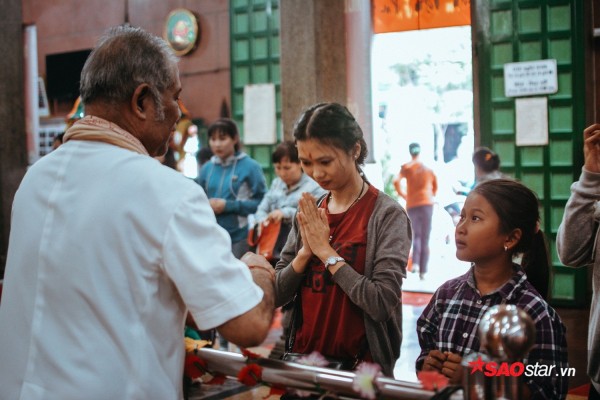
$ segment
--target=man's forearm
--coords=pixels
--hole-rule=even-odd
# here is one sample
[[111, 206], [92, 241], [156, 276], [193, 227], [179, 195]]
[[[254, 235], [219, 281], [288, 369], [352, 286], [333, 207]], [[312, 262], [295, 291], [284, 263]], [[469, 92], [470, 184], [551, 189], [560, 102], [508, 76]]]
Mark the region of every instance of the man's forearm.
[[268, 270], [260, 268], [252, 268], [251, 272], [254, 282], [263, 290], [263, 298], [256, 306], [247, 312], [229, 321], [218, 328], [218, 330], [224, 338], [236, 344], [241, 347], [251, 347], [259, 345], [264, 341], [267, 336], [271, 326], [274, 312], [274, 282]]
[[252, 268], [251, 272], [254, 282], [262, 289], [264, 294], [261, 302], [258, 307], [264, 308], [265, 318], [266, 316], [270, 320], [272, 319], [274, 310], [274, 277], [266, 270], [259, 268]]

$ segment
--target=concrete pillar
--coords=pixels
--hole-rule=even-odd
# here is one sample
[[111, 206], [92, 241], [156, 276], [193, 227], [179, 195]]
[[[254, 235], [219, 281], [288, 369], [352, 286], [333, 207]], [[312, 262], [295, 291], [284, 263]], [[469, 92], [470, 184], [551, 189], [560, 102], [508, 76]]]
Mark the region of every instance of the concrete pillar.
[[345, 11], [345, 0], [281, 0], [280, 6], [281, 46], [280, 62], [281, 66], [282, 120], [285, 139], [291, 139], [293, 125], [303, 109], [317, 102], [336, 102], [347, 104], [346, 38], [344, 11]]
[[0, 0], [0, 55], [0, 112], [0, 277], [3, 277], [7, 251], [10, 228], [10, 221], [12, 202], [16, 191], [27, 168], [27, 159], [24, 106], [24, 81], [23, 77], [24, 63], [23, 35], [22, 24], [22, 5], [21, 0]]
[[373, 110], [371, 90], [371, 46], [373, 35], [371, 19], [371, 5], [369, 1], [361, 0], [346, 0], [346, 9], [345, 9], [347, 52], [346, 58], [347, 100], [348, 107], [355, 117], [362, 129], [369, 153], [366, 161], [370, 163], [374, 161], [373, 134], [372, 114]]
[[373, 161], [371, 77], [370, 61], [372, 35], [370, 1], [364, 0], [281, 0], [280, 7], [281, 29], [281, 67], [282, 119], [285, 138], [291, 139], [293, 125], [303, 109], [317, 102], [327, 102], [334, 101], [346, 105], [356, 118], [363, 130], [369, 151], [368, 163]]

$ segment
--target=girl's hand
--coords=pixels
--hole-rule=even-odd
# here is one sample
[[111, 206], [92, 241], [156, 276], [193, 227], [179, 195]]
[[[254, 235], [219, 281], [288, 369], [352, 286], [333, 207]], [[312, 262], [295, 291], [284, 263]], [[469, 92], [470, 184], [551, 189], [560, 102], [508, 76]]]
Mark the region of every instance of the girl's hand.
[[584, 166], [588, 171], [596, 173], [600, 173], [600, 124], [593, 124], [585, 129], [583, 134], [584, 146]]
[[279, 209], [273, 211], [268, 214], [267, 219], [270, 222], [277, 222], [281, 221], [284, 217], [284, 216], [283, 212]]
[[[313, 253], [309, 243], [307, 239], [308, 235], [305, 228], [302, 224], [303, 223], [299, 223], [300, 233], [300, 237], [302, 241], [302, 246], [299, 251], [298, 255], [308, 259], [308, 258], [312, 257]], [[300, 221], [300, 217], [298, 214], [298, 221]]]
[[436, 371], [442, 373], [442, 369], [443, 365], [446, 361], [447, 357], [446, 354], [436, 349], [437, 350], [431, 350], [428, 355], [425, 359], [423, 364], [422, 371]]
[[[312, 250], [308, 242], [303, 238], [307, 237], [307, 233], [301, 224], [299, 223], [300, 235], [300, 239], [302, 242], [302, 246], [299, 250], [296, 256], [292, 262], [292, 267], [297, 273], [302, 274], [305, 270], [309, 260], [313, 255]], [[299, 216], [297, 220], [299, 221]]]
[[463, 358], [457, 354], [449, 352], [444, 352], [446, 359], [442, 366], [441, 372], [450, 379], [450, 383], [455, 384], [461, 383], [462, 379], [462, 375], [463, 371], [461, 363]]
[[333, 250], [329, 243], [330, 228], [325, 214], [325, 210], [317, 208], [316, 199], [309, 193], [303, 193], [299, 203], [298, 220], [300, 224], [303, 243], [303, 246], [308, 246], [313, 254], [322, 259], [321, 255], [329, 255]]
[[210, 198], [209, 201], [210, 205], [216, 215], [223, 213], [226, 204], [226, 200], [221, 198]]

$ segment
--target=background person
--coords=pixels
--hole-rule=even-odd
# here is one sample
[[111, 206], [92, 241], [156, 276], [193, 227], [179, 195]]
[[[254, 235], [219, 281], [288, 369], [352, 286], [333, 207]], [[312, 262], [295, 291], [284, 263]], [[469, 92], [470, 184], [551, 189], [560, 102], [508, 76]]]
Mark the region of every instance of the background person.
[[125, 399], [130, 398], [181, 399], [184, 358], [184, 323], [188, 309], [201, 329], [217, 328], [224, 337], [241, 346], [259, 345], [268, 333], [273, 312], [273, 269], [259, 256], [250, 253], [244, 260], [253, 270], [232, 256], [228, 234], [217, 224], [204, 192], [193, 182], [152, 158], [165, 153], [172, 130], [180, 116], [178, 100], [181, 89], [176, 58], [165, 41], [138, 28], [122, 26], [111, 30], [103, 36], [82, 69], [80, 91], [87, 115], [66, 131], [64, 144], [30, 167], [15, 195], [0, 317], [0, 399]]
[[370, 360], [380, 365], [385, 376], [393, 376], [394, 365], [399, 356], [402, 337], [401, 285], [406, 273], [406, 267], [411, 241], [410, 223], [404, 209], [394, 200], [368, 183], [363, 177], [360, 167], [366, 158], [367, 150], [361, 128], [348, 110], [337, 103], [320, 103], [310, 107], [300, 116], [293, 130], [303, 171], [329, 193], [318, 202], [311, 194], [304, 193], [299, 203], [299, 210], [280, 260], [276, 266], [276, 306], [287, 304], [295, 298], [296, 318], [291, 318], [292, 327], [288, 342], [288, 351], [305, 354], [315, 351], [343, 362], [346, 369], [351, 369], [357, 361]]
[[233, 253], [239, 258], [250, 249], [247, 240], [248, 228], [247, 216], [255, 212], [266, 191], [266, 182], [260, 165], [241, 150], [240, 140], [237, 126], [233, 120], [226, 118], [220, 118], [208, 127], [209, 146], [213, 154], [210, 160], [203, 165], [198, 178], [198, 182], [204, 189], [210, 201], [211, 206], [216, 215], [218, 224], [228, 231], [231, 238]]
[[472, 159], [475, 170], [475, 180], [474, 185], [487, 180], [504, 178], [504, 175], [499, 170], [501, 162], [499, 156], [489, 148], [485, 147], [477, 147], [473, 154]]
[[272, 155], [272, 160], [277, 177], [273, 181], [269, 190], [260, 203], [254, 216], [257, 223], [268, 222], [282, 222], [280, 236], [283, 240], [281, 247], [277, 248], [275, 253], [279, 254], [291, 229], [292, 221], [297, 210], [299, 201], [302, 193], [311, 193], [316, 199], [326, 192], [316, 182], [303, 172], [299, 159], [295, 143], [291, 141], [285, 141], [278, 145]]
[[600, 257], [598, 253], [600, 236], [598, 233], [600, 217], [599, 203], [600, 199], [600, 124], [591, 124], [583, 133], [584, 148], [584, 163], [579, 180], [571, 185], [571, 195], [566, 205], [562, 221], [557, 234], [557, 247], [558, 255], [562, 263], [571, 267], [591, 267], [593, 276], [593, 295], [591, 303], [588, 331], [588, 349], [587, 372], [591, 381], [589, 399], [600, 400]]
[[[412, 272], [418, 272], [421, 279], [424, 279], [427, 272], [430, 253], [429, 240], [431, 232], [434, 200], [438, 187], [436, 174], [418, 159], [422, 148], [418, 143], [412, 143], [408, 146], [411, 157], [411, 161], [403, 165], [398, 177], [394, 182], [395, 189], [400, 196], [406, 200], [406, 210], [411, 221], [413, 234], [412, 243]], [[406, 192], [402, 186], [402, 180], [406, 180]]]
[[[421, 352], [416, 362], [416, 369], [426, 371], [435, 370], [447, 376], [454, 384], [462, 381], [462, 358], [468, 353], [481, 350], [478, 329], [482, 317], [490, 307], [500, 304], [513, 304], [528, 313], [534, 322], [536, 330], [535, 344], [523, 361], [525, 365], [544, 364], [556, 367], [556, 372], [567, 367], [567, 349], [565, 328], [559, 316], [540, 294], [525, 271], [548, 269], [549, 256], [543, 233], [539, 228], [539, 202], [535, 194], [525, 186], [513, 180], [500, 179], [480, 183], [469, 194], [461, 213], [461, 219], [455, 230], [456, 255], [459, 260], [471, 262], [473, 267], [463, 276], [447, 281], [436, 291], [417, 322], [417, 331]], [[550, 376], [536, 376], [524, 378], [528, 389], [527, 398], [540, 399], [565, 399], [568, 386], [568, 376], [562, 376], [557, 373]], [[515, 253], [524, 253], [525, 269], [512, 261]]]

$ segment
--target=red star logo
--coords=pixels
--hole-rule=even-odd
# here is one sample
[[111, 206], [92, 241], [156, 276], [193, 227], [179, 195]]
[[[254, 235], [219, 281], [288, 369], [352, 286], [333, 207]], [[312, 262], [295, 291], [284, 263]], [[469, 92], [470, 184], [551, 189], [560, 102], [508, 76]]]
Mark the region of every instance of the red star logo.
[[485, 364], [480, 355], [477, 359], [477, 360], [469, 362], [469, 367], [471, 367], [471, 374], [473, 374], [477, 371], [479, 371], [483, 372], [483, 368]]

